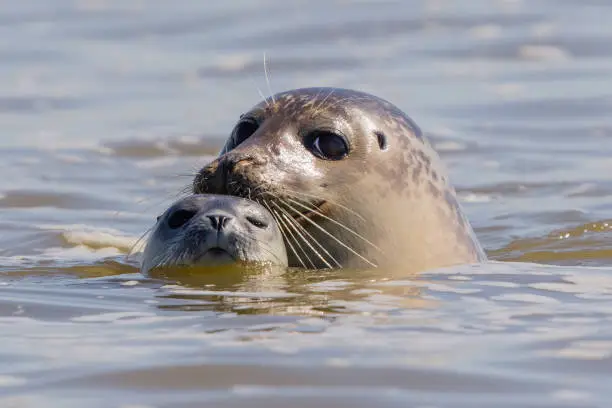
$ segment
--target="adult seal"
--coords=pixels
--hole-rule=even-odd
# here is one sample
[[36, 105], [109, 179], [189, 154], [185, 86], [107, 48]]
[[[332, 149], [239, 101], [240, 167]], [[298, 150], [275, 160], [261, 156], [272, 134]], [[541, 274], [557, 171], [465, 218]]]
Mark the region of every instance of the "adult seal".
[[264, 208], [255, 202], [237, 197], [209, 195], [194, 195], [183, 198], [175, 203], [160, 216], [147, 242], [143, 255], [141, 270], [145, 274], [156, 268], [179, 266], [213, 266], [230, 263], [257, 263], [287, 266], [287, 256], [282, 236], [272, 215]]
[[393, 267], [402, 272], [414, 272], [457, 264], [484, 261], [486, 257], [459, 205], [456, 195], [439, 157], [416, 124], [396, 106], [378, 97], [358, 91], [334, 88], [306, 88], [283, 92], [261, 102], [241, 116], [218, 157], [199, 171], [193, 182], [193, 192], [210, 193], [248, 197], [263, 204], [276, 219], [286, 242], [290, 265], [308, 268], [367, 267]]

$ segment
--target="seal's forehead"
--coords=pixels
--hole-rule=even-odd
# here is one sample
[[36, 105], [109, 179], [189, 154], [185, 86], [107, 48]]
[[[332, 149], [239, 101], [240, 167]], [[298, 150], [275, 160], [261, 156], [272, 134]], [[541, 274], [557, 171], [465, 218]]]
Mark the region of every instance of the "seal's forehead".
[[340, 107], [344, 108], [351, 107], [361, 107], [365, 109], [385, 109], [393, 106], [391, 104], [373, 95], [358, 91], [339, 88], [330, 88], [321, 87], [317, 88], [304, 88], [287, 91], [276, 95], [274, 99], [281, 105], [298, 105], [305, 108], [311, 106], [319, 108], [330, 109], [334, 107]]
[[333, 116], [349, 117], [355, 115], [369, 118], [376, 122], [387, 127], [401, 127], [408, 130], [417, 138], [422, 139], [422, 133], [419, 127], [402, 111], [390, 102], [373, 95], [364, 92], [341, 88], [321, 87], [303, 88], [282, 92], [259, 103], [254, 109], [263, 111], [267, 114], [280, 114], [297, 118], [305, 115], [314, 116], [318, 114], [323, 114], [328, 117]]
[[323, 110], [341, 113], [352, 107], [360, 107], [366, 109], [376, 109], [377, 105], [384, 110], [384, 105], [389, 103], [374, 96], [362, 92], [339, 88], [303, 88], [282, 92], [266, 99], [258, 104], [254, 109], [259, 109], [271, 113], [292, 113], [321, 111]]

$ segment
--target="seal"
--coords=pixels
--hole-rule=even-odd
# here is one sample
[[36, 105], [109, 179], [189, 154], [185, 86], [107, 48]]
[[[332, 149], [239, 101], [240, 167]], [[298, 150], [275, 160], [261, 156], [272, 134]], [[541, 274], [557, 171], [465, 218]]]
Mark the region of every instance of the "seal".
[[334, 88], [304, 88], [279, 93], [258, 104], [241, 116], [217, 158], [202, 168], [194, 178], [192, 188], [195, 193], [211, 193], [248, 197], [263, 204], [276, 219], [285, 240], [289, 257], [289, 265], [306, 268], [350, 268], [393, 267], [402, 272], [416, 272], [443, 266], [484, 261], [486, 256], [461, 208], [440, 158], [414, 121], [391, 103], [373, 95], [353, 90]]
[[272, 215], [264, 208], [255, 202], [237, 197], [214, 195], [190, 195], [176, 202], [160, 216], [146, 244], [141, 265], [141, 272], [146, 274], [156, 268], [176, 266], [190, 266], [194, 265], [213, 266], [230, 263], [257, 263], [287, 266], [287, 256], [282, 236]]

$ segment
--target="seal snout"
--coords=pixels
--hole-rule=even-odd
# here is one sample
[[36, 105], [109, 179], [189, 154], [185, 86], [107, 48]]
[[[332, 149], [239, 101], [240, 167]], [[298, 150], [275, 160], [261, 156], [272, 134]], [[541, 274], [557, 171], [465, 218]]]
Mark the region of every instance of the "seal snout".
[[261, 167], [266, 165], [267, 160], [256, 152], [249, 152], [233, 151], [224, 154], [200, 170], [193, 183], [193, 192], [197, 194], [207, 193], [212, 194], [234, 195], [244, 197], [248, 197], [248, 191], [254, 189], [254, 186], [260, 184]]
[[226, 227], [227, 223], [231, 221], [232, 217], [225, 215], [211, 214], [213, 215], [206, 215], [206, 216], [210, 221], [212, 228], [216, 229], [219, 232], [224, 228]]
[[240, 226], [235, 224], [237, 220], [234, 215], [217, 205], [211, 206], [202, 201], [195, 207], [188, 209], [178, 209], [171, 213], [168, 219], [168, 226], [172, 228], [169, 222], [173, 221], [172, 225], [177, 226], [182, 223], [175, 234], [182, 236], [185, 244], [191, 247], [193, 263], [212, 265], [216, 265], [220, 263], [234, 262], [238, 256], [236, 245], [236, 236], [241, 234]]

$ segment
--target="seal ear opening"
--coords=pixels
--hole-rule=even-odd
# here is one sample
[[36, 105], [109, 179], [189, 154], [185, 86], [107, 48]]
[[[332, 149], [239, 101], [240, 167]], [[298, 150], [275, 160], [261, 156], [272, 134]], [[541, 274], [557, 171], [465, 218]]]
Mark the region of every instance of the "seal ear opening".
[[377, 138], [378, 144], [381, 150], [383, 150], [383, 151], [387, 149], [388, 145], [386, 136], [382, 132], [378, 131], [375, 131], [374, 134], [375, 134]]

